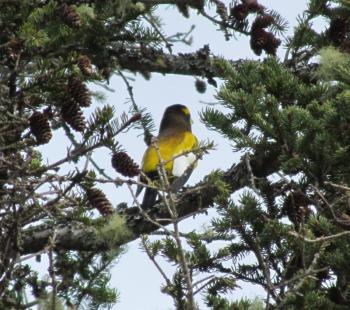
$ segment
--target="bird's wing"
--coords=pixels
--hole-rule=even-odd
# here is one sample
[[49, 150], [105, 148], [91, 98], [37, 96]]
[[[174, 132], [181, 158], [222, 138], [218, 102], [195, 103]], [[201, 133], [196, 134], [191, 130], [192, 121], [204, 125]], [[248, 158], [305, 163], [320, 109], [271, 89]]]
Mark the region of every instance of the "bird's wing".
[[[160, 137], [158, 143], [159, 151], [162, 158], [166, 163], [165, 165], [165, 169], [171, 179], [171, 191], [176, 192], [186, 183], [192, 172], [196, 158], [195, 154], [191, 153], [181, 154], [189, 151], [197, 146], [198, 142], [196, 137], [190, 132], [185, 132], [180, 135], [169, 136], [165, 137]], [[154, 147], [150, 146], [145, 152], [142, 163], [142, 170], [153, 180], [158, 178], [157, 167], [159, 161], [157, 153]], [[146, 188], [145, 194], [143, 200], [142, 207], [145, 209], [149, 208], [155, 203], [157, 196], [157, 190]], [[142, 192], [143, 187], [139, 185], [135, 194], [138, 195]]]
[[187, 152], [195, 148], [198, 144], [198, 140], [193, 134], [189, 132], [190, 133], [186, 133], [184, 141], [178, 149], [178, 153], [173, 157], [176, 157], [173, 162], [172, 175], [175, 177], [171, 185], [171, 191], [175, 192], [179, 191], [188, 180], [194, 169], [196, 165], [197, 156], [193, 152], [188, 153], [178, 156], [178, 155], [182, 153]]

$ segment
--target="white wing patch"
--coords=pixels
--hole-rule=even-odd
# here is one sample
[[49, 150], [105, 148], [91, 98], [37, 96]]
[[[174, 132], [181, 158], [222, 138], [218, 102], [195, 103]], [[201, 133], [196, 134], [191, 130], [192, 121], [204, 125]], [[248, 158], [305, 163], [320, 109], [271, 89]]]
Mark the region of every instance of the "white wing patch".
[[179, 177], [183, 175], [187, 168], [191, 165], [196, 161], [196, 155], [192, 153], [188, 153], [188, 154], [180, 156], [174, 159], [173, 168], [172, 172], [173, 176]]

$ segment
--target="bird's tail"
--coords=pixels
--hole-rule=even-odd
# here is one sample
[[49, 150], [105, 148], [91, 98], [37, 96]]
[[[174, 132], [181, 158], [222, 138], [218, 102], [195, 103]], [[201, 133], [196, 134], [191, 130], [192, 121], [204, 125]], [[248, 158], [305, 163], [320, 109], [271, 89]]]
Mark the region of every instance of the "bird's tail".
[[141, 207], [142, 207], [143, 210], [145, 210], [149, 209], [155, 204], [157, 196], [158, 193], [156, 189], [148, 188], [146, 188], [142, 203]]

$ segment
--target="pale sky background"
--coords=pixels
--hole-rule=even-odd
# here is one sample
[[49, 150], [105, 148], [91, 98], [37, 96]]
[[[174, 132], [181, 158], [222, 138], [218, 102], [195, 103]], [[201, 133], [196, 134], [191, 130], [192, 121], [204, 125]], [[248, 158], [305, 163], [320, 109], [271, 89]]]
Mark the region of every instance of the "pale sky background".
[[[205, 103], [215, 103], [215, 88], [209, 85], [205, 94], [199, 94], [194, 87], [194, 78], [183, 76], [153, 74], [151, 80], [147, 81], [138, 75], [133, 83], [135, 99], [138, 104], [147, 107], [154, 117], [155, 125], [159, 124], [163, 112], [166, 106], [177, 103], [185, 104], [190, 108], [194, 122], [193, 131], [200, 140], [211, 139], [217, 144], [217, 149], [203, 158], [189, 180], [188, 184], [195, 184], [214, 169], [226, 169], [239, 160], [240, 154], [233, 154], [230, 142], [222, 138], [217, 134], [207, 129], [199, 120], [198, 113], [205, 107]], [[133, 309], [148, 310], [174, 309], [172, 299], [166, 295], [160, 292], [160, 286], [165, 283], [144, 252], [140, 250], [140, 242], [136, 240], [128, 245], [128, 251], [120, 259], [113, 269], [111, 283], [120, 291], [120, 302], [112, 309], [127, 310]], [[191, 47], [181, 46], [173, 52], [194, 51], [206, 44], [210, 45], [211, 52], [216, 55], [220, 55], [233, 60], [252, 58], [257, 58], [249, 48], [249, 38], [238, 35], [236, 40], [225, 41], [223, 33], [217, 30], [215, 26], [191, 10], [191, 18], [186, 20], [179, 15], [176, 8], [162, 7], [159, 11], [168, 34], [181, 31], [186, 31], [193, 24], [197, 25], [193, 35], [194, 42]], [[278, 11], [283, 17], [289, 21], [289, 29], [287, 33], [292, 33], [293, 26], [296, 25], [296, 18], [306, 7], [307, 1], [303, 0], [288, 1], [274, 0], [261, 0], [260, 3], [271, 9]], [[120, 140], [124, 147], [135, 160], [141, 161], [144, 145], [141, 136], [136, 145], [134, 138], [130, 140], [130, 135], [126, 134]], [[111, 96], [110, 103], [114, 103], [118, 109], [128, 96], [125, 92], [125, 88], [119, 78], [115, 77], [111, 81], [110, 86], [117, 91]], [[242, 288], [234, 291], [233, 298], [247, 297], [252, 298], [256, 296], [264, 298], [264, 292], [260, 287], [239, 283]], [[187, 220], [182, 224], [182, 228], [188, 230], [201, 229], [202, 225], [209, 225], [211, 217], [215, 214], [212, 209], [207, 216], [202, 216]], [[278, 51], [279, 57], [284, 57], [285, 49], [281, 46]], [[202, 309], [206, 309], [201, 297], [196, 297]], [[172, 270], [169, 264], [164, 262], [165, 270]], [[114, 197], [116, 191], [113, 187], [111, 199], [117, 201]]]
[[[152, 74], [151, 80], [147, 81], [140, 75], [125, 74], [133, 79], [132, 84], [136, 103], [142, 107], [146, 107], [153, 117], [158, 130], [160, 120], [166, 106], [179, 103], [187, 105], [192, 113], [193, 123], [193, 131], [200, 140], [213, 139], [217, 146], [216, 150], [205, 156], [192, 175], [188, 184], [195, 184], [214, 169], [226, 169], [239, 160], [240, 154], [232, 153], [232, 145], [217, 134], [207, 129], [199, 120], [199, 112], [208, 104], [216, 103], [215, 95], [216, 89], [208, 84], [206, 94], [200, 94], [195, 90], [193, 77], [183, 76]], [[112, 270], [111, 285], [116, 288], [120, 294], [120, 301], [112, 308], [120, 310], [153, 310], [174, 309], [172, 299], [159, 291], [163, 280], [144, 252], [140, 250], [140, 242], [137, 240], [127, 245], [127, 251], [116, 263]], [[186, 32], [192, 24], [196, 25], [193, 35], [194, 42], [190, 47], [182, 45], [173, 48], [173, 53], [194, 51], [206, 44], [210, 45], [211, 52], [215, 55], [220, 55], [232, 60], [257, 58], [249, 48], [249, 38], [238, 35], [236, 40], [225, 41], [223, 33], [217, 30], [216, 26], [198, 15], [192, 10], [189, 20], [181, 16], [175, 7], [161, 6], [158, 11], [164, 22], [166, 33], [170, 35], [179, 32]], [[284, 1], [280, 0], [261, 0], [258, 2], [269, 8], [278, 11], [289, 23], [289, 29], [286, 34], [290, 34], [296, 23], [296, 18], [306, 7], [307, 0]], [[128, 112], [129, 106], [127, 102], [129, 97], [125, 85], [120, 77], [116, 76], [111, 78], [109, 86], [114, 92], [107, 92], [103, 89], [92, 85], [93, 90], [97, 89], [106, 93], [107, 99], [105, 103], [115, 106], [117, 113], [121, 115], [123, 111]], [[117, 137], [122, 146], [135, 161], [140, 162], [145, 148], [141, 131], [131, 130]], [[112, 184], [101, 187], [114, 205], [125, 200], [130, 205], [132, 200], [126, 186], [116, 189]], [[188, 231], [210, 225], [210, 218], [215, 214], [213, 210], [209, 210], [209, 216], [199, 216], [194, 219], [189, 219], [182, 223], [181, 228]], [[264, 297], [264, 291], [260, 288], [243, 283], [239, 283], [242, 288], [235, 291], [232, 298], [240, 298], [245, 296], [251, 298], [257, 296]], [[118, 176], [111, 166], [109, 152], [104, 149], [95, 153], [93, 157], [112, 177]], [[50, 144], [41, 148], [47, 152], [49, 163], [62, 158], [67, 150], [61, 147], [53, 150]], [[54, 139], [60, 143], [67, 138], [62, 135], [56, 135]], [[161, 262], [165, 270], [171, 272], [172, 268], [167, 262]], [[282, 45], [278, 51], [278, 55], [283, 58], [285, 50]], [[199, 295], [197, 299], [202, 309], [206, 309]], [[87, 112], [92, 111], [99, 103], [95, 103]], [[223, 1], [228, 5], [230, 1]]]

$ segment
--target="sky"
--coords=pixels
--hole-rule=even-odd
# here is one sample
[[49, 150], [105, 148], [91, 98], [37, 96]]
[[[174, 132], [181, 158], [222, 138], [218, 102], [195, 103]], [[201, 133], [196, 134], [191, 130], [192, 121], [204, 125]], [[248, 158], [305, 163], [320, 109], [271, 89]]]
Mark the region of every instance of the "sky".
[[[214, 132], [209, 130], [200, 122], [199, 113], [205, 107], [216, 103], [215, 93], [218, 89], [208, 85], [207, 91], [203, 94], [199, 94], [194, 87], [194, 77], [183, 76], [154, 74], [150, 80], [145, 80], [141, 75], [127, 74], [133, 87], [135, 102], [142, 107], [146, 107], [152, 115], [157, 128], [165, 108], [170, 105], [179, 103], [188, 106], [191, 111], [193, 122], [193, 131], [200, 141], [208, 139], [215, 141], [216, 149], [205, 156], [191, 176], [188, 185], [195, 184], [214, 169], [228, 169], [234, 162], [238, 162], [241, 154], [233, 153], [232, 144]], [[141, 249], [139, 239], [127, 245], [126, 252], [118, 260], [112, 270], [111, 279], [111, 286], [117, 289], [120, 295], [119, 302], [112, 308], [120, 310], [155, 310], [174, 309], [171, 298], [159, 291], [163, 283], [161, 276]], [[234, 39], [225, 42], [223, 33], [217, 30], [215, 26], [192, 11], [189, 20], [182, 17], [176, 9], [165, 6], [158, 8], [158, 13], [164, 21], [164, 28], [168, 36], [177, 32], [185, 32], [194, 24], [196, 28], [192, 34], [194, 40], [192, 46], [181, 45], [173, 49], [174, 53], [195, 51], [208, 43], [212, 53], [233, 60], [257, 58], [249, 48], [249, 38], [239, 35]], [[129, 106], [129, 97], [125, 85], [120, 77], [112, 76], [109, 86], [114, 92], [108, 92], [103, 88], [92, 85], [90, 89], [102, 91], [106, 94], [105, 103], [115, 106], [117, 112], [120, 116], [123, 111], [128, 112]], [[296, 24], [296, 18], [306, 7], [307, 0], [282, 1], [278, 0], [259, 0], [261, 4], [280, 13], [289, 23], [288, 36]], [[140, 163], [145, 147], [141, 131], [131, 130], [117, 137], [121, 145], [135, 161]], [[131, 203], [131, 197], [126, 187], [116, 188], [112, 185], [103, 185], [103, 190], [114, 205], [124, 201]], [[181, 229], [187, 231], [195, 229], [199, 230], [210, 225], [210, 220], [215, 214], [213, 210], [209, 210], [208, 216], [204, 215], [189, 219], [181, 223]], [[103, 149], [94, 153], [93, 158], [111, 177], [117, 177], [110, 164], [110, 153]], [[235, 290], [233, 298], [264, 296], [263, 289], [240, 283], [242, 289]], [[63, 148], [52, 149], [48, 146], [42, 146], [48, 155], [48, 161], [53, 162], [63, 157], [67, 151]], [[172, 272], [172, 267], [166, 262], [160, 261], [166, 272]], [[281, 46], [278, 51], [279, 57], [283, 58], [285, 50]], [[205, 309], [203, 303], [199, 297], [200, 309]], [[100, 104], [96, 103], [90, 108], [90, 112]], [[64, 139], [63, 135], [58, 135], [55, 139]], [[228, 5], [229, 1], [223, 1]]]

